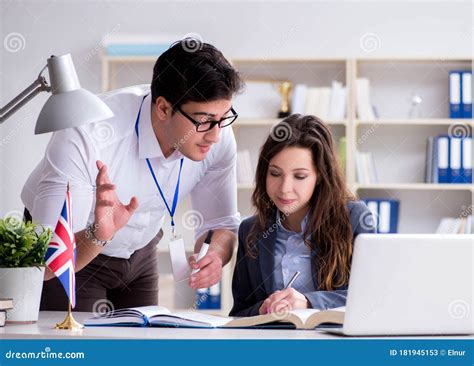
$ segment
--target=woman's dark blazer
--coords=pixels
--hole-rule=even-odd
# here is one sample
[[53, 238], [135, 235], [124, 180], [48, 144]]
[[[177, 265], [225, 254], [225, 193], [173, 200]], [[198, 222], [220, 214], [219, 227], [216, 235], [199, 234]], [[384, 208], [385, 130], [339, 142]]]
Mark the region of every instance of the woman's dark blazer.
[[[266, 232], [257, 242], [257, 248], [258, 254], [257, 258], [253, 259], [247, 255], [246, 239], [257, 216], [253, 216], [243, 221], [239, 227], [237, 260], [233, 277], [232, 288], [234, 303], [230, 316], [249, 316], [258, 315], [259, 308], [267, 297], [279, 289], [275, 288], [273, 273], [274, 267], [274, 248], [276, 237], [276, 225], [274, 220], [268, 224]], [[348, 205], [353, 235], [353, 243], [356, 236], [361, 233], [375, 233], [374, 222], [370, 211], [362, 201], [349, 201]], [[327, 309], [345, 305], [347, 294], [347, 285], [334, 291], [315, 291], [304, 294], [315, 309]], [[319, 289], [316, 264], [312, 259], [312, 276], [315, 289]], [[311, 255], [315, 255], [314, 250]]]

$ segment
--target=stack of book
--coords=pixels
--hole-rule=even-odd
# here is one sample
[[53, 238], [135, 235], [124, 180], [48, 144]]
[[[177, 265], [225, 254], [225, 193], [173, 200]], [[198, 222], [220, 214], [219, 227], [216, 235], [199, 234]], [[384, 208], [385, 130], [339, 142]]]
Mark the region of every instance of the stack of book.
[[456, 218], [446, 217], [442, 218], [436, 230], [436, 234], [473, 234], [474, 230], [472, 218], [472, 214], [467, 216], [463, 216]]
[[297, 84], [294, 89], [291, 100], [291, 112], [294, 113], [312, 115], [316, 116], [324, 121], [344, 120], [346, 113], [346, 106], [347, 94], [346, 89], [339, 81], [333, 81], [331, 87], [309, 87], [304, 84]]
[[356, 155], [355, 157], [356, 163], [356, 167], [357, 179], [360, 184], [368, 184], [379, 183], [375, 167], [374, 159], [373, 158], [372, 153], [368, 152], [362, 152], [356, 151]]
[[472, 137], [452, 137], [445, 135], [441, 135], [436, 137], [429, 137], [427, 141], [425, 183], [446, 183], [461, 184], [472, 183]]
[[398, 229], [399, 209], [399, 201], [390, 199], [375, 199], [369, 198], [364, 200], [364, 201], [373, 215], [376, 228], [376, 233], [381, 233], [385, 234], [392, 233], [397, 233]]
[[4, 327], [7, 319], [7, 310], [9, 310], [13, 308], [13, 300], [11, 299], [0, 299], [0, 327]]
[[375, 121], [376, 117], [377, 117], [372, 104], [370, 94], [370, 84], [369, 79], [365, 78], [358, 78], [356, 81], [356, 110], [357, 116], [360, 120], [369, 121]]
[[450, 114], [450, 118], [472, 118], [472, 71], [451, 71], [449, 75], [449, 93], [450, 103], [449, 108]]
[[159, 56], [170, 47], [170, 45], [181, 38], [179, 35], [167, 35], [159, 34], [161, 35], [143, 34], [125, 34], [109, 33], [103, 38], [102, 43], [105, 49], [106, 54], [112, 56]]

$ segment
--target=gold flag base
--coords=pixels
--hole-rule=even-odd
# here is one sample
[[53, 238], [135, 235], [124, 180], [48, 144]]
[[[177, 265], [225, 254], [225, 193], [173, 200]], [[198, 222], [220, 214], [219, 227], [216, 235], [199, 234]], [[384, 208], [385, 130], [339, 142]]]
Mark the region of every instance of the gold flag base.
[[78, 322], [73, 318], [71, 308], [71, 304], [69, 303], [68, 313], [63, 321], [64, 322], [59, 323], [55, 325], [54, 329], [60, 329], [77, 330], [82, 329], [85, 327], [83, 325]]

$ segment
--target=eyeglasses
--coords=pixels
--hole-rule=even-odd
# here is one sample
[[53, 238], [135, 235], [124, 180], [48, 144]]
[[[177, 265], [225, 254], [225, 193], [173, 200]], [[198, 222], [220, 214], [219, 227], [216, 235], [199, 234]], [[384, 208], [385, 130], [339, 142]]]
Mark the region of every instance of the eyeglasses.
[[209, 120], [203, 115], [203, 121], [197, 121], [187, 114], [181, 108], [177, 107], [176, 110], [178, 111], [192, 123], [196, 126], [196, 132], [204, 132], [208, 131], [212, 129], [217, 125], [221, 128], [226, 127], [232, 124], [237, 119], [238, 115], [233, 108], [229, 109], [232, 115], [224, 117], [219, 120]]

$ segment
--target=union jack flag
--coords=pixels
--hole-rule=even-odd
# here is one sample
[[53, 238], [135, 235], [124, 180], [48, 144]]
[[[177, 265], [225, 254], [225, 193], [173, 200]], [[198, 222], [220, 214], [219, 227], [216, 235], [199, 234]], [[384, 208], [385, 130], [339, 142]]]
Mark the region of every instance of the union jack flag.
[[67, 294], [72, 308], [74, 308], [76, 300], [75, 291], [75, 274], [76, 252], [76, 245], [72, 222], [71, 197], [68, 185], [65, 201], [51, 241], [47, 249], [45, 256], [45, 263], [61, 282]]

